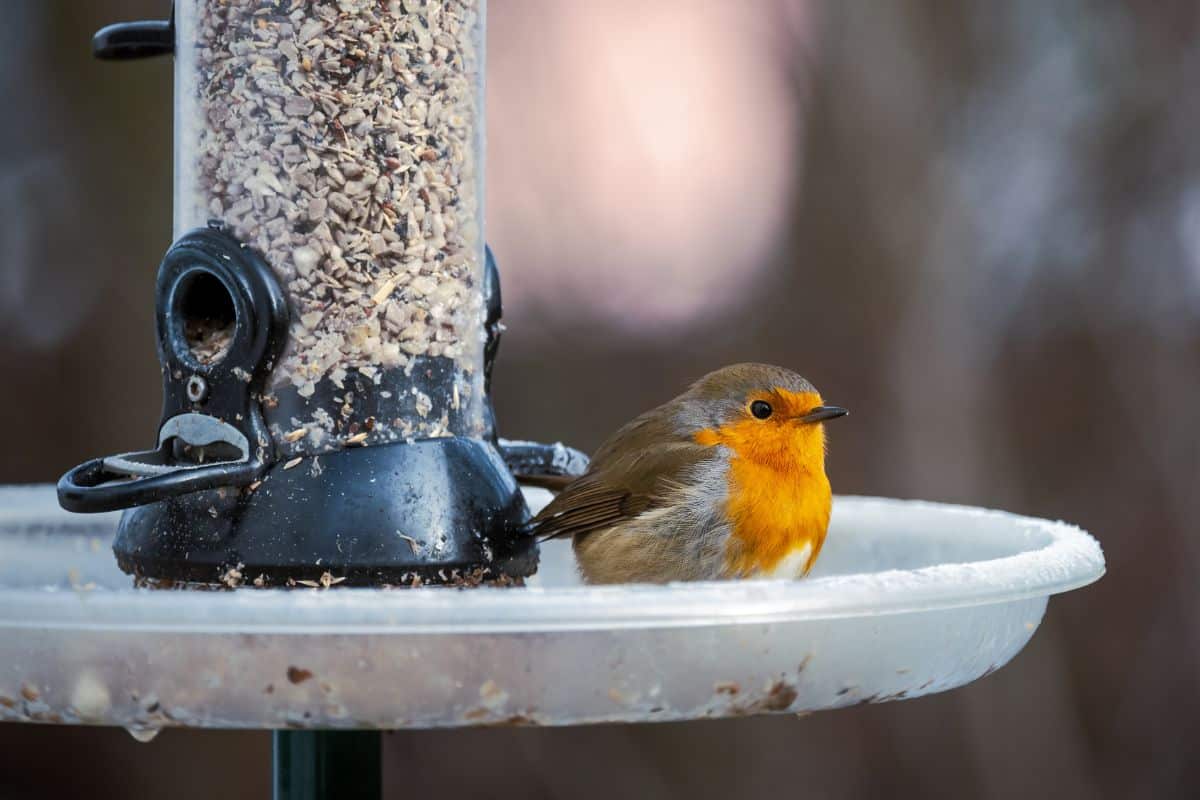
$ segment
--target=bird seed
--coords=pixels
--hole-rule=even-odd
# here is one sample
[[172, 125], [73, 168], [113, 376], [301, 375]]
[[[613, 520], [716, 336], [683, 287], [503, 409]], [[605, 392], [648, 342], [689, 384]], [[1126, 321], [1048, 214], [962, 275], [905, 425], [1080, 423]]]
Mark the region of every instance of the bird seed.
[[[291, 385], [301, 397], [311, 397], [318, 382], [357, 371], [378, 382], [381, 369], [408, 367], [417, 356], [455, 360], [468, 394], [482, 371], [482, 306], [480, 294], [483, 248], [480, 221], [481, 14], [478, 0], [179, 0], [179, 13], [181, 60], [176, 233], [216, 220], [265, 257], [287, 292], [292, 317], [287, 350], [273, 373], [273, 388]], [[420, 435], [434, 435], [439, 420], [422, 405], [420, 417], [409, 421]], [[197, 333], [206, 357], [219, 343], [205, 331]], [[326, 428], [331, 417], [301, 421], [301, 425]]]

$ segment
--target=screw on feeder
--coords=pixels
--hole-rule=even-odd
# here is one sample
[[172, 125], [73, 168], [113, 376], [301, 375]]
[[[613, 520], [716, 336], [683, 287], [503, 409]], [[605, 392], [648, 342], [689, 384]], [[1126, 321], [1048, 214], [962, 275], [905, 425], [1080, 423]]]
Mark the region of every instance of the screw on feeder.
[[186, 390], [188, 399], [193, 403], [199, 404], [204, 402], [208, 396], [208, 386], [205, 380], [199, 375], [191, 375], [188, 380]]

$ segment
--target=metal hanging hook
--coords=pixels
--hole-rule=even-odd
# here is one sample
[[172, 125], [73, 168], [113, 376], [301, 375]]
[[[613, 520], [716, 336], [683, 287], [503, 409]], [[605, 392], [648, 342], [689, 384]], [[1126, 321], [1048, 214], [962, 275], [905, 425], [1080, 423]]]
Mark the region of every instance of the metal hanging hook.
[[102, 60], [131, 60], [163, 55], [172, 55], [175, 51], [175, 12], [173, 2], [168, 20], [151, 20], [116, 23], [104, 27], [93, 36], [93, 56]]

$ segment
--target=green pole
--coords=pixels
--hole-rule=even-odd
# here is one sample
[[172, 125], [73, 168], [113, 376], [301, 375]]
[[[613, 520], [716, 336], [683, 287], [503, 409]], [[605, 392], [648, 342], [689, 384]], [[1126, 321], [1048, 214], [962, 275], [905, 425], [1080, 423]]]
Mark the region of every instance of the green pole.
[[381, 740], [379, 731], [315, 731], [277, 730], [273, 733], [273, 796], [275, 800], [381, 800]]

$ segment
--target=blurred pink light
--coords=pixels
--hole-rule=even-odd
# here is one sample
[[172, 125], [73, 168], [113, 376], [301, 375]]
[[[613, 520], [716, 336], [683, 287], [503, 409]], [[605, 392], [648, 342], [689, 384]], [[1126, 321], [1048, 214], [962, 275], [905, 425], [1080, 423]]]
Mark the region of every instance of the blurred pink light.
[[790, 189], [796, 184], [802, 116], [798, 66], [812, 19], [804, 2], [688, 0], [581, 2], [494, 0], [489, 4], [487, 213], [488, 235], [503, 268], [505, 301], [524, 327], [521, 307], [537, 306], [557, 315], [612, 328], [664, 331], [737, 305], [767, 265], [789, 213]]

